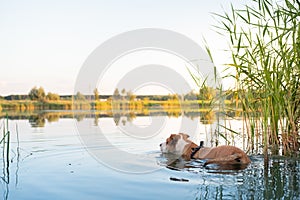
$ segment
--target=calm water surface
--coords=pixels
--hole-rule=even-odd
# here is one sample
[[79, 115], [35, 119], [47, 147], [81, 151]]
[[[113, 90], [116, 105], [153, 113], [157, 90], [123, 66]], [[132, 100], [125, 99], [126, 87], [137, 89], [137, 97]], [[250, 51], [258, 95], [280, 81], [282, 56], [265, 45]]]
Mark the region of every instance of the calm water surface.
[[[163, 117], [164, 123], [162, 128], [151, 135], [147, 129], [150, 124], [161, 120], [161, 115], [153, 118], [142, 116], [130, 120], [119, 118], [103, 117], [97, 118], [81, 118], [80, 120], [72, 118], [62, 118], [54, 120], [43, 120], [42, 123], [35, 118], [25, 119], [10, 119], [9, 124], [11, 135], [11, 141], [9, 163], [4, 159], [3, 148], [1, 143], [0, 184], [0, 194], [3, 199], [109, 199], [300, 199], [300, 159], [287, 159], [283, 157], [273, 157], [269, 164], [269, 168], [264, 169], [263, 156], [251, 156], [252, 163], [244, 170], [222, 171], [204, 168], [200, 161], [185, 162], [180, 160], [168, 166], [168, 159], [159, 152], [159, 143], [163, 142], [170, 133], [180, 131], [188, 132], [192, 126], [182, 127], [181, 122], [185, 119], [187, 124], [194, 120], [199, 121], [196, 132], [202, 133], [192, 138], [198, 141], [208, 136], [206, 132], [212, 126], [200, 123], [198, 118], [190, 119]], [[137, 133], [131, 134], [132, 127], [139, 127], [143, 133], [141, 138]], [[18, 126], [18, 136], [16, 130]], [[83, 125], [84, 129], [79, 128]]]

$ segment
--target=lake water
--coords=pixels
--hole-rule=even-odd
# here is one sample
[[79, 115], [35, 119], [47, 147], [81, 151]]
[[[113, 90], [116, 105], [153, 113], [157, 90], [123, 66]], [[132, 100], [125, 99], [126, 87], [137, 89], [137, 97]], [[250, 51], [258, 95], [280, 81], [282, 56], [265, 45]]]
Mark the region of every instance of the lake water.
[[[193, 133], [191, 137], [196, 143], [203, 139], [207, 144], [211, 139], [211, 129], [215, 129], [213, 125], [202, 123], [199, 117], [141, 116], [117, 116], [111, 117], [104, 114], [99, 116], [87, 115], [76, 115], [74, 119], [71, 115], [55, 117], [40, 117], [40, 115], [28, 115], [20, 117], [10, 117], [9, 124], [11, 135], [10, 141], [9, 160], [5, 159], [6, 155], [2, 153], [4, 149], [1, 143], [0, 183], [0, 194], [3, 199], [116, 199], [300, 199], [300, 160], [281, 157], [274, 157], [270, 160], [268, 168], [264, 167], [263, 156], [259, 155], [251, 156], [252, 163], [244, 170], [216, 170], [212, 168], [204, 168], [202, 161], [177, 161], [167, 166], [168, 158], [160, 153], [159, 146], [171, 133], [182, 132]], [[244, 148], [243, 140], [234, 145]], [[4, 119], [0, 119], [2, 133]]]

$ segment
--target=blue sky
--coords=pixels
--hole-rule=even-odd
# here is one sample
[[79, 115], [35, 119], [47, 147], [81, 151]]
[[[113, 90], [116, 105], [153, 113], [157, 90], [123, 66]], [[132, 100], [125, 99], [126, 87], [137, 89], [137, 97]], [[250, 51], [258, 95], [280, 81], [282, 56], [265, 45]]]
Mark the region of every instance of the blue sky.
[[[43, 86], [46, 92], [53, 92], [61, 94], [72, 94], [77, 75], [82, 65], [91, 52], [103, 42], [116, 35], [139, 28], [160, 28], [172, 30], [185, 35], [203, 46], [203, 36], [207, 40], [213, 52], [216, 56], [215, 61], [222, 71], [221, 63], [227, 62], [223, 50], [225, 43], [222, 37], [217, 34], [211, 29], [214, 22], [211, 12], [223, 13], [223, 9], [228, 10], [230, 2], [236, 5], [242, 4], [237, 0], [225, 1], [219, 0], [208, 1], [192, 0], [165, 0], [161, 1], [147, 0], [83, 0], [25, 0], [12, 0], [8, 1], [0, 0], [0, 95], [17, 94], [27, 94], [33, 86]], [[107, 84], [106, 88], [101, 89], [99, 93], [110, 93], [113, 87]]]

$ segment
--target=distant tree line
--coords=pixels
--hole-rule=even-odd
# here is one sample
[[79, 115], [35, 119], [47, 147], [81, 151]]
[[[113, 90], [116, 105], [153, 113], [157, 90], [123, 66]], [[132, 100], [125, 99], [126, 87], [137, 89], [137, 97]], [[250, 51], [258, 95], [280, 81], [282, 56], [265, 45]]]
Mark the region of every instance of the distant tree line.
[[[121, 93], [118, 88], [115, 89], [112, 95], [100, 95], [100, 94], [97, 88], [94, 89], [93, 94], [89, 95], [85, 95], [79, 92], [74, 95], [58, 95], [60, 94], [50, 92], [46, 93], [43, 87], [36, 87], [36, 86], [31, 89], [27, 95], [11, 95], [3, 97], [0, 96], [0, 99], [11, 100], [23, 100], [44, 101], [73, 100], [71, 99], [83, 101], [88, 100], [98, 101], [102, 99], [105, 100], [112, 100], [110, 99], [119, 100], [125, 100], [129, 101], [146, 99], [148, 100], [165, 101], [174, 99], [183, 100], [212, 100], [216, 96], [217, 92], [215, 89], [208, 87], [204, 87], [199, 90], [199, 92], [192, 91], [186, 94], [179, 94], [157, 95], [137, 95], [130, 91], [123, 90], [122, 88]], [[225, 99], [232, 100], [234, 99], [235, 93], [234, 91], [227, 91], [223, 93], [225, 94]]]

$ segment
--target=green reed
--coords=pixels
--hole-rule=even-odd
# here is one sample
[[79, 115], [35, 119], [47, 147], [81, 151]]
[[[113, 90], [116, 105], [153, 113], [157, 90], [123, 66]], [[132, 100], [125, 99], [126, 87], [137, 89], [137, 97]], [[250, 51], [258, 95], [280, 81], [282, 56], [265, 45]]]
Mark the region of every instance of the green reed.
[[234, 68], [235, 74], [230, 76], [236, 80], [236, 86], [234, 91], [237, 95], [237, 100], [242, 110], [243, 121], [246, 126], [246, 133], [249, 143], [252, 147], [258, 136], [262, 138], [265, 155], [268, 155], [268, 149], [273, 154], [280, 154], [280, 149], [284, 155], [292, 155], [299, 150], [300, 92], [300, 4], [298, 0], [273, 1], [269, 0], [253, 0], [250, 5], [245, 5], [243, 9], [236, 9], [231, 5], [231, 11], [223, 14], [215, 14], [220, 22], [216, 27], [218, 31], [224, 35], [228, 40], [232, 61], [227, 67]]

